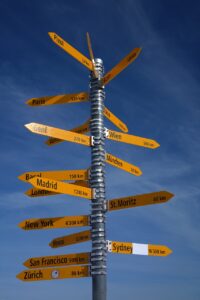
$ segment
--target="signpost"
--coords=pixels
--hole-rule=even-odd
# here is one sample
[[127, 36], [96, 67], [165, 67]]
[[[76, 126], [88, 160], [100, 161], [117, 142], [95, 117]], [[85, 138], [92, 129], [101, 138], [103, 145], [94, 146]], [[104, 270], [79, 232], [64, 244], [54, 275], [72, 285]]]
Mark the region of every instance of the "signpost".
[[79, 92], [81, 93], [72, 94], [49, 96], [37, 98], [32, 98], [30, 99], [25, 103], [31, 106], [45, 106], [58, 104], [73, 103], [84, 102], [89, 100], [87, 92]]
[[30, 183], [35, 187], [41, 189], [41, 188], [48, 191], [53, 192], [64, 194], [73, 195], [71, 196], [81, 197], [89, 199], [93, 198], [92, 197], [92, 189], [90, 188], [79, 186], [78, 186], [74, 184], [65, 183], [60, 181], [54, 180], [48, 178], [40, 177], [34, 177], [28, 180], [29, 184]]
[[88, 252], [84, 253], [77, 253], [62, 255], [47, 256], [39, 257], [34, 257], [30, 258], [23, 263], [24, 266], [30, 269], [41, 268], [53, 267], [58, 266], [77, 265], [82, 264], [80, 265], [89, 264], [90, 262], [90, 253]]
[[108, 252], [116, 253], [121, 254], [133, 254], [138, 255], [157, 256], [167, 256], [171, 254], [172, 252], [172, 250], [167, 247], [163, 245], [159, 245], [145, 244], [132, 243], [113, 241], [107, 241]]
[[136, 176], [140, 176], [142, 175], [142, 171], [137, 167], [123, 160], [118, 158], [115, 156], [108, 153], [106, 153], [106, 162], [116, 167], [132, 174]]
[[90, 271], [89, 266], [70, 266], [72, 267], [60, 268], [48, 268], [31, 270], [27, 270], [23, 271], [17, 275], [17, 278], [23, 281], [31, 281], [50, 280], [60, 279], [71, 278], [90, 277]]
[[71, 228], [76, 227], [89, 226], [90, 222], [89, 216], [85, 215], [81, 215], [83, 216], [70, 216], [58, 217], [48, 218], [32, 219], [28, 219], [24, 221], [22, 221], [19, 225], [19, 227], [25, 230], [33, 230], [44, 229], [63, 228]]
[[132, 135], [122, 133], [111, 130], [106, 131], [108, 132], [107, 138], [116, 141], [131, 144], [143, 147], [148, 148], [154, 149], [159, 147], [160, 146], [157, 142], [153, 140], [140, 137]]
[[174, 195], [168, 192], [164, 191], [158, 191], [160, 192], [155, 192], [146, 194], [131, 196], [122, 198], [114, 199], [108, 201], [108, 210], [110, 211], [123, 209], [135, 207], [148, 205], [155, 204], [164, 203], [170, 200]]
[[22, 174], [17, 178], [25, 182], [29, 182], [30, 179], [36, 177], [46, 177], [50, 179], [59, 180], [80, 180], [80, 181], [84, 180], [88, 180], [88, 170], [84, 169], [82, 170], [64, 170], [46, 171], [41, 171], [27, 172]]
[[67, 246], [74, 244], [85, 242], [91, 240], [91, 233], [88, 229], [87, 231], [84, 231], [69, 235], [56, 238], [52, 240], [49, 244], [52, 248], [55, 248]]
[[[129, 242], [110, 241], [106, 239], [106, 225], [105, 218], [106, 212], [148, 205], [164, 203], [172, 198], [173, 194], [166, 191], [162, 191], [113, 199], [106, 201], [105, 176], [105, 164], [108, 163], [133, 175], [138, 176], [142, 175], [141, 169], [105, 151], [105, 138], [115, 141], [152, 149], [156, 149], [160, 146], [157, 141], [133, 135], [127, 134], [128, 130], [127, 125], [123, 122], [104, 106], [105, 94], [105, 86], [139, 56], [142, 48], [135, 48], [110, 71], [104, 76], [103, 60], [94, 58], [90, 37], [87, 32], [87, 41], [90, 59], [85, 56], [55, 33], [49, 32], [50, 37], [54, 43], [86, 67], [90, 72], [89, 92], [83, 92], [72, 94], [64, 94], [28, 99], [27, 104], [31, 106], [45, 106], [89, 101], [91, 109], [89, 119], [84, 123], [74, 128], [69, 131], [36, 123], [25, 124], [25, 127], [32, 132], [49, 137], [45, 144], [49, 146], [66, 141], [81, 144], [91, 148], [91, 167], [87, 170], [33, 171], [20, 174], [19, 179], [34, 186], [25, 193], [31, 197], [38, 197], [62, 194], [85, 198], [91, 200], [91, 213], [88, 215], [36, 218], [25, 219], [18, 226], [26, 231], [33, 230], [90, 226], [89, 230], [79, 232], [53, 239], [50, 243], [51, 248], [57, 248], [77, 244], [91, 240], [92, 248], [90, 252], [28, 258], [24, 264], [28, 269], [18, 274], [17, 278], [23, 281], [34, 281], [86, 277], [92, 277], [92, 300], [106, 300], [107, 280], [107, 266], [106, 262], [107, 252], [115, 253], [165, 257], [172, 253], [171, 249], [163, 245], [141, 244]], [[123, 132], [112, 131], [104, 127], [104, 117], [105, 117]], [[90, 132], [90, 137], [84, 134]], [[68, 183], [62, 181], [75, 181]]]
[[72, 142], [80, 144], [87, 146], [91, 146], [90, 137], [80, 134], [69, 131], [64, 130], [52, 127], [41, 124], [33, 123], [29, 123], [31, 124], [26, 124], [25, 127], [32, 132], [38, 134], [46, 136], [54, 137], [55, 138], [62, 139], [66, 141]]

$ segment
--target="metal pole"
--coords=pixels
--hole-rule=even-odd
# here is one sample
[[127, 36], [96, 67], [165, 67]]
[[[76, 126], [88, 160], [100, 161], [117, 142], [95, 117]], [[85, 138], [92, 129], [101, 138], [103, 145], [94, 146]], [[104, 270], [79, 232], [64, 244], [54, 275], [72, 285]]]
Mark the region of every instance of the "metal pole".
[[105, 143], [104, 120], [104, 103], [105, 95], [104, 88], [98, 83], [103, 76], [103, 61], [100, 59], [95, 59], [95, 67], [98, 73], [98, 78], [94, 78], [92, 72], [90, 79], [90, 90], [91, 112], [91, 120], [90, 124], [91, 134], [93, 137], [93, 144], [91, 148], [91, 159], [90, 182], [90, 186], [95, 189], [95, 196], [92, 200], [91, 205], [91, 232], [92, 240], [91, 263], [92, 289], [92, 300], [106, 300], [106, 256], [107, 252], [106, 245], [105, 220], [106, 205], [105, 192], [105, 152], [104, 147]]

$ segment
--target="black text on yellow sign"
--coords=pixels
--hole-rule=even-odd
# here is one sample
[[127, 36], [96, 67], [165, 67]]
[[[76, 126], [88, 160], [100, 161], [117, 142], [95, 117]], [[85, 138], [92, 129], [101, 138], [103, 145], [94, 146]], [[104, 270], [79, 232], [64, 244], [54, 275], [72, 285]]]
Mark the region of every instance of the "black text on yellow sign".
[[49, 268], [43, 269], [27, 270], [23, 271], [16, 276], [20, 280], [29, 282], [30, 281], [51, 280], [61, 279], [72, 278], [89, 277], [90, 275], [90, 271], [89, 266], [83, 265], [85, 266], [74, 266], [58, 268]]
[[48, 33], [53, 42], [56, 44], [73, 57], [86, 67], [91, 71], [93, 71], [93, 65], [91, 60], [90, 60], [77, 50], [55, 33], [54, 32], [50, 32]]
[[50, 179], [59, 180], [80, 180], [80, 181], [84, 180], [88, 180], [88, 170], [86, 169], [82, 169], [84, 170], [63, 170], [45, 171], [39, 171], [27, 172], [22, 174], [17, 178], [25, 182], [28, 182], [31, 178], [38, 177], [45, 177]]
[[110, 71], [104, 76], [102, 81], [103, 85], [106, 85], [108, 83], [116, 76], [122, 71], [131, 63], [137, 58], [140, 53], [142, 49], [143, 48], [135, 48], [123, 59]]
[[89, 264], [90, 262], [90, 253], [88, 252], [84, 253], [77, 253], [62, 255], [47, 256], [39, 257], [34, 257], [30, 258], [23, 263], [23, 265], [30, 269], [39, 268], [43, 268], [59, 266], [76, 265], [80, 265]]
[[86, 92], [79, 92], [81, 93], [72, 94], [60, 95], [50, 96], [46, 96], [38, 98], [32, 98], [28, 100], [27, 100], [26, 104], [30, 105], [31, 106], [45, 106], [58, 104], [75, 103], [80, 102], [84, 102], [89, 100], [88, 93]]
[[156, 192], [138, 195], [121, 198], [113, 199], [108, 201], [108, 210], [110, 211], [123, 209], [136, 207], [141, 206], [156, 204], [164, 203], [168, 201], [174, 196], [173, 194], [166, 191], [158, 191], [160, 192]]
[[138, 176], [142, 175], [142, 172], [139, 167], [133, 165], [115, 156], [108, 153], [106, 153], [106, 162], [116, 167], [132, 174], [136, 176]]
[[35, 178], [31, 178], [28, 182], [32, 184], [33, 186], [37, 188], [46, 190], [52, 192], [56, 192], [62, 194], [66, 194], [78, 197], [84, 197], [82, 198], [92, 199], [93, 194], [92, 189], [87, 187], [81, 186], [79, 186], [75, 184], [66, 183], [59, 181], [54, 180], [47, 178], [33, 177]]
[[49, 245], [53, 248], [55, 248], [67, 246], [74, 244], [85, 242], [91, 240], [91, 233], [88, 229], [87, 231], [84, 231], [69, 235], [56, 238], [51, 241]]
[[23, 229], [26, 230], [33, 230], [46, 229], [63, 228], [67, 228], [80, 227], [89, 226], [89, 216], [85, 215], [80, 215], [82, 216], [65, 216], [61, 217], [45, 218], [35, 219], [37, 218], [32, 219], [28, 219], [21, 222], [18, 226]]

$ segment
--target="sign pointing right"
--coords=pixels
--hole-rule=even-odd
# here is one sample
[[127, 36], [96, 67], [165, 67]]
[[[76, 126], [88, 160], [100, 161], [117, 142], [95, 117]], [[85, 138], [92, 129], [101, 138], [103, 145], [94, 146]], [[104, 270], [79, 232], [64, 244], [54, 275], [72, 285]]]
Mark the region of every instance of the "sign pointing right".
[[119, 132], [118, 132], [111, 130], [107, 130], [108, 134], [107, 138], [115, 141], [122, 142], [139, 146], [143, 147], [148, 148], [154, 149], [159, 147], [160, 145], [154, 140], [149, 139], [137, 136], [126, 134]]
[[160, 192], [155, 192], [151, 193], [138, 195], [121, 198], [113, 199], [108, 201], [108, 210], [110, 211], [123, 209], [141, 206], [149, 205], [153, 204], [157, 204], [166, 202], [171, 199], [174, 195], [173, 194], [166, 191], [158, 191]]
[[166, 246], [162, 245], [142, 244], [126, 242], [113, 241], [109, 241], [108, 239], [107, 244], [108, 252], [116, 253], [121, 254], [133, 254], [138, 255], [157, 256], [167, 256], [171, 254], [172, 252], [172, 250]]

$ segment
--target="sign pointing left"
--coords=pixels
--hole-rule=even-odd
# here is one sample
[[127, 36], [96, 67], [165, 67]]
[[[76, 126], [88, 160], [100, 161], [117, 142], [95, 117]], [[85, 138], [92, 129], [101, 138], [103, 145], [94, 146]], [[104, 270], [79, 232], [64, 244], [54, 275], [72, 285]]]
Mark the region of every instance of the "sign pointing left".
[[56, 238], [52, 240], [49, 244], [52, 248], [56, 248], [70, 245], [85, 242], [91, 240], [91, 234], [90, 230], [86, 230], [88, 231], [84, 231], [69, 235], [61, 237]]
[[70, 131], [63, 130], [58, 128], [47, 126], [42, 124], [34, 123], [28, 123], [30, 124], [26, 124], [25, 127], [32, 132], [38, 134], [46, 136], [53, 137], [71, 142], [77, 143], [80, 144], [87, 146], [91, 146], [91, 142], [90, 137], [86, 136], [82, 134], [75, 133]]
[[68, 103], [84, 102], [89, 100], [89, 97], [87, 92], [79, 92], [81, 93], [71, 94], [58, 95], [52, 96], [48, 96], [37, 98], [32, 98], [28, 100], [27, 100], [26, 104], [30, 105], [31, 106], [43, 106]]
[[84, 253], [77, 253], [62, 255], [48, 256], [38, 257], [34, 257], [30, 258], [23, 263], [27, 268], [32, 268], [30, 269], [36, 268], [53, 267], [57, 266], [76, 265], [80, 265], [89, 264], [90, 262], [90, 253], [88, 252]]
[[86, 169], [82, 169], [84, 170], [67, 170], [45, 171], [41, 171], [27, 172], [22, 174], [17, 178], [25, 182], [26, 182], [30, 181], [28, 180], [34, 177], [42, 177], [51, 178], [57, 180], [88, 180], [88, 170]]
[[32, 184], [35, 187], [41, 189], [41, 188], [48, 191], [55, 192], [62, 194], [66, 194], [78, 197], [84, 197], [82, 198], [92, 199], [92, 189], [90, 188], [85, 187], [76, 185], [76, 184], [65, 183], [60, 181], [53, 180], [48, 178], [34, 177], [35, 178], [31, 178], [28, 182]]
[[71, 267], [53, 268], [48, 268], [31, 270], [27, 270], [23, 271], [16, 276], [19, 279], [23, 281], [32, 281], [49, 280], [60, 279], [71, 278], [90, 277], [90, 271], [89, 266], [69, 266]]
[[60, 37], [60, 36], [53, 32], [50, 32], [48, 33], [53, 42], [56, 44], [73, 57], [81, 63], [91, 71], [93, 71], [93, 65], [91, 60], [90, 60], [81, 53]]
[[83, 216], [70, 216], [58, 217], [48, 218], [32, 219], [28, 219], [21, 222], [18, 226], [23, 229], [26, 230], [33, 230], [44, 229], [63, 228], [69, 228], [78, 227], [89, 226], [89, 216], [85, 215], [81, 215]]

